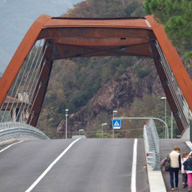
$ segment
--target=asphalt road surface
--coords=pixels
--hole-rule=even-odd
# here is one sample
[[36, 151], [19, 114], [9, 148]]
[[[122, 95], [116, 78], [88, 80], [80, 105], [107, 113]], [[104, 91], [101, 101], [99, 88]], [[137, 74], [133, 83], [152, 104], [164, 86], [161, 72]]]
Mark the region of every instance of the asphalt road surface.
[[143, 140], [131, 139], [87, 139], [73, 140], [69, 139], [67, 140], [28, 141], [24, 141], [13, 146], [1, 152], [0, 153], [0, 192], [83, 192], [149, 192], [148, 180], [147, 174]]

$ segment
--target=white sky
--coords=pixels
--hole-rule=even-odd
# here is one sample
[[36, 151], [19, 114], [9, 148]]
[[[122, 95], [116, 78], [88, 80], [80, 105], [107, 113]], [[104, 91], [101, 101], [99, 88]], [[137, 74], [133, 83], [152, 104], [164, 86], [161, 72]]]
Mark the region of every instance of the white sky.
[[36, 18], [43, 14], [47, 14], [53, 16], [59, 16], [65, 13], [81, 0], [0, 0], [0, 73], [3, 73], [17, 48], [24, 36], [27, 31]]

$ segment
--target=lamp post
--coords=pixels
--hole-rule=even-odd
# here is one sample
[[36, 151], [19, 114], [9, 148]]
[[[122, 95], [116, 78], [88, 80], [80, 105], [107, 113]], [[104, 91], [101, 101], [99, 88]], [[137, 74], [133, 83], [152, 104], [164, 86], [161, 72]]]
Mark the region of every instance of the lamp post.
[[[113, 110], [113, 120], [114, 118], [114, 113], [117, 113], [117, 110]], [[114, 129], [114, 127], [112, 132], [113, 132], [112, 135], [113, 133], [113, 136], [112, 138], [114, 138]]]
[[[166, 105], [167, 101], [166, 102], [167, 98], [165, 97], [161, 97], [161, 100], [165, 100], [165, 123], [167, 124], [166, 118], [167, 119], [166, 115], [167, 111], [167, 103]], [[168, 138], [168, 134], [169, 134], [167, 131], [167, 136]]]
[[83, 129], [79, 129], [79, 136], [81, 131], [82, 132], [85, 130]]
[[173, 112], [171, 110], [171, 140], [173, 137]]
[[65, 133], [65, 137], [67, 140], [67, 121], [68, 113], [66, 113], [70, 110], [66, 109], [65, 108], [66, 115], [65, 113], [66, 121]]
[[103, 138], [103, 126], [107, 125], [107, 123], [103, 123], [102, 126], [102, 140]]

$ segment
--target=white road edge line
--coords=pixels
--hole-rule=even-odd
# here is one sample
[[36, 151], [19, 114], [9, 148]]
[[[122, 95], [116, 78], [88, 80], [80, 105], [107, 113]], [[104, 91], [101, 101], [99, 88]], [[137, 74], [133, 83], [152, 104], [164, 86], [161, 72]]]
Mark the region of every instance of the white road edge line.
[[0, 153], [1, 153], [11, 147], [24, 141], [22, 139], [21, 141], [11, 144], [1, 150], [0, 149]]
[[43, 178], [51, 169], [62, 157], [78, 140], [80, 140], [80, 138], [74, 141], [60, 154], [47, 168], [37, 179], [25, 192], [31, 192], [34, 188]]
[[137, 149], [138, 139], [136, 139], [134, 140], [133, 153], [133, 157], [132, 166], [132, 170], [131, 185], [131, 192], [136, 192], [136, 173], [137, 159]]

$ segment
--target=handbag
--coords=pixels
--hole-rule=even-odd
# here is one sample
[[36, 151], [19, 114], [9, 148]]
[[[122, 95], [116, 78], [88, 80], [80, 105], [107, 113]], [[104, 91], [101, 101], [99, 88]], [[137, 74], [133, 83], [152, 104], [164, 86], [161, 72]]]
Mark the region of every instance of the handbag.
[[168, 156], [162, 160], [160, 164], [163, 171], [169, 171], [170, 167], [170, 162], [171, 164], [170, 159], [170, 157]]
[[171, 166], [171, 161], [169, 156], [167, 156], [167, 158], [165, 160], [164, 170], [166, 171], [170, 171], [169, 170]]

